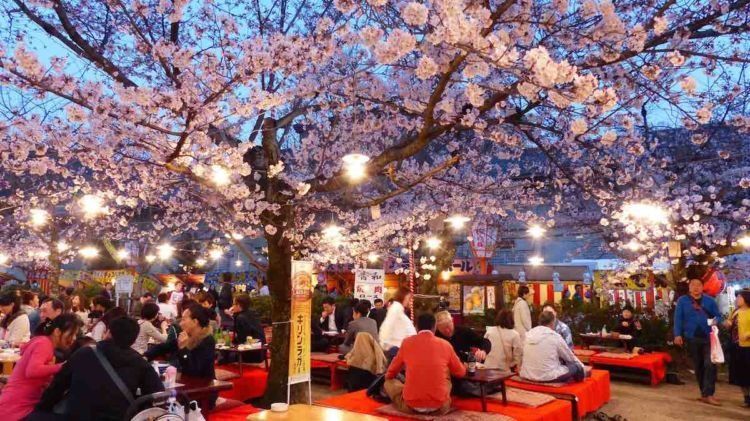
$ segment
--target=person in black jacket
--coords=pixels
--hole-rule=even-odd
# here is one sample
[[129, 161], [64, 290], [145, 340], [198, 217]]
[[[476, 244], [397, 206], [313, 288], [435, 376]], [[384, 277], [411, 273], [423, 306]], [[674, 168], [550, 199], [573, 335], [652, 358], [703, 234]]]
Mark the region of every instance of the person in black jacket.
[[194, 304], [183, 311], [180, 326], [182, 330], [178, 337], [176, 352], [180, 366], [178, 367], [181, 373], [188, 376], [215, 379], [214, 364], [216, 343], [209, 326], [210, 312], [198, 304]]
[[369, 318], [370, 318], [376, 321], [378, 329], [379, 329], [383, 322], [385, 318], [388, 310], [384, 307], [384, 303], [382, 299], [376, 298], [374, 301], [374, 307], [370, 310], [369, 314]]
[[340, 333], [348, 324], [353, 318], [353, 312], [351, 309], [344, 306], [336, 306], [335, 301], [333, 297], [326, 297], [323, 301], [323, 311], [320, 320], [320, 328], [324, 331], [335, 331]]
[[[248, 294], [244, 293], [238, 295], [234, 300], [233, 312], [234, 322], [234, 343], [238, 345], [246, 343], [247, 338], [251, 337], [259, 340], [262, 344], [266, 343], [264, 331], [259, 319], [255, 313], [250, 308], [250, 298]], [[255, 351], [253, 352], [246, 352], [247, 356], [243, 356], [244, 361], [258, 363], [264, 360], [262, 352]]]
[[[85, 346], [74, 353], [44, 392], [35, 412], [30, 415], [28, 420], [60, 419], [81, 421], [120, 420], [130, 405], [128, 400], [116, 385], [102, 365], [91, 346]], [[103, 340], [96, 345], [96, 349], [110, 364], [135, 399], [142, 395], [163, 391], [164, 387], [159, 377], [150, 364], [131, 348], [139, 332], [139, 325], [134, 319], [123, 317], [112, 321], [109, 328], [110, 339]], [[65, 415], [56, 417], [52, 414], [53, 408], [67, 397], [67, 411]]]
[[464, 326], [455, 326], [452, 317], [448, 311], [441, 311], [436, 314], [437, 326], [435, 335], [449, 342], [460, 359], [465, 362], [469, 352], [473, 353], [478, 361], [482, 361], [486, 358], [486, 354], [490, 352], [491, 348], [491, 344], [489, 340], [482, 337], [469, 328]]

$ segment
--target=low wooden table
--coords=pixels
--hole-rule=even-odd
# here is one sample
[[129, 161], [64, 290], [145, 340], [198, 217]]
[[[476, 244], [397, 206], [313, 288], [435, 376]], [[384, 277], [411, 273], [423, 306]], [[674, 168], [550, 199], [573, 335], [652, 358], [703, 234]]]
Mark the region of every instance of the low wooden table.
[[294, 404], [289, 407], [288, 411], [284, 412], [275, 412], [268, 410], [249, 415], [246, 421], [270, 421], [285, 420], [324, 421], [336, 420], [337, 421], [387, 421], [387, 418], [380, 417], [331, 408], [312, 405], [298, 404]]
[[626, 338], [622, 338], [621, 336], [615, 337], [610, 334], [606, 336], [596, 333], [586, 334], [582, 333], [578, 335], [584, 343], [584, 348], [587, 349], [594, 343], [607, 342], [617, 342], [621, 344], [623, 348], [628, 349], [629, 342], [632, 341], [632, 337]]
[[240, 377], [243, 373], [242, 358], [243, 353], [258, 352], [263, 352], [264, 366], [267, 371], [269, 367], [268, 362], [268, 345], [262, 345], [261, 348], [253, 349], [239, 349], [237, 345], [233, 345], [228, 348], [224, 347], [220, 348], [216, 346], [216, 351], [223, 354], [230, 354], [235, 353], [238, 355], [239, 371]]
[[514, 376], [514, 373], [506, 371], [494, 369], [477, 369], [475, 374], [472, 376], [467, 375], [461, 378], [461, 380], [479, 384], [480, 396], [483, 412], [487, 412], [486, 395], [488, 387], [499, 386], [501, 389], [502, 399], [503, 405], [507, 405], [507, 401], [505, 380]]

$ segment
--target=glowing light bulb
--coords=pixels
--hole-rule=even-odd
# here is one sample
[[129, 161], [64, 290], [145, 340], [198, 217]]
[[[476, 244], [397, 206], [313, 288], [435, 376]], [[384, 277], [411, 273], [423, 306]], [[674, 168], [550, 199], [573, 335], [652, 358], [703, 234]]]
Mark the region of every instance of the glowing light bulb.
[[237, 267], [241, 267], [243, 263], [241, 259], [239, 259], [235, 261], [235, 266]]
[[440, 247], [441, 243], [440, 239], [436, 237], [431, 237], [426, 240], [426, 244], [428, 248], [433, 249]]
[[624, 245], [625, 248], [633, 252], [635, 252], [643, 248], [643, 247], [637, 240], [633, 239], [632, 238], [629, 242]]
[[218, 248], [214, 248], [209, 251], [209, 257], [213, 260], [218, 260], [222, 258], [224, 253], [222, 249], [217, 247]]
[[445, 270], [441, 272], [441, 278], [445, 281], [447, 281], [451, 279], [452, 274], [450, 270]]
[[70, 249], [70, 245], [65, 242], [65, 241], [62, 240], [57, 242], [56, 248], [59, 253], [62, 253]]
[[370, 263], [374, 263], [378, 261], [380, 257], [378, 254], [374, 253], [370, 253], [368, 256], [368, 260]]
[[364, 155], [355, 153], [346, 155], [342, 159], [344, 163], [343, 166], [347, 176], [351, 181], [356, 182], [361, 181], [366, 175], [366, 165], [370, 158]]
[[50, 215], [46, 210], [40, 209], [30, 209], [30, 216], [31, 224], [35, 227], [40, 227], [46, 225], [49, 219]]
[[0, 265], [5, 266], [7, 265], [10, 260], [10, 258], [7, 254], [1, 253], [0, 254]]
[[121, 261], [126, 259], [129, 257], [129, 253], [128, 250], [124, 249], [119, 249], [121, 250], [117, 250], [115, 254], [116, 259]]
[[533, 256], [529, 258], [529, 262], [532, 266], [536, 266], [541, 265], [544, 261], [543, 257], [539, 256]]
[[750, 248], [750, 235], [746, 234], [743, 236], [738, 238], [737, 241], [742, 247], [746, 248]]
[[449, 223], [453, 229], [458, 230], [463, 228], [468, 221], [470, 221], [470, 218], [460, 215], [454, 215], [444, 220]]
[[204, 266], [207, 262], [206, 259], [202, 258], [199, 258], [195, 260], [195, 266], [200, 267]]
[[648, 225], [652, 225], [667, 224], [669, 221], [669, 212], [663, 207], [659, 205], [647, 202], [631, 202], [624, 205], [622, 209], [622, 215], [627, 219], [640, 223]]
[[533, 225], [531, 226], [530, 226], [527, 232], [532, 238], [537, 239], [543, 237], [546, 232], [546, 229], [539, 225]]
[[149, 254], [145, 256], [145, 259], [147, 263], [151, 263], [155, 262], [156, 258], [157, 258], [156, 256], [152, 254]]
[[230, 184], [231, 178], [229, 172], [223, 167], [219, 165], [211, 165], [211, 180], [215, 185], [220, 186], [224, 186]]
[[107, 211], [103, 204], [103, 199], [97, 195], [91, 194], [87, 194], [82, 197], [79, 201], [79, 205], [84, 215], [85, 219], [91, 219]]
[[96, 247], [92, 246], [87, 246], [85, 247], [84, 247], [79, 250], [79, 254], [85, 259], [92, 259], [98, 257], [99, 253], [99, 251]]
[[167, 260], [171, 258], [175, 250], [175, 248], [171, 245], [167, 243], [157, 246], [157, 256], [162, 260]]

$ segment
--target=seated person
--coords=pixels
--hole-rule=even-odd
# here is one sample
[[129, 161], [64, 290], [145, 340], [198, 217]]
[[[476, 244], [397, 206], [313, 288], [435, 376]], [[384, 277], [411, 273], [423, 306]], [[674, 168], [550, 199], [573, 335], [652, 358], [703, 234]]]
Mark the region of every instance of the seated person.
[[494, 327], [488, 327], [484, 338], [491, 342], [491, 349], [484, 362], [485, 367], [491, 369], [497, 369], [505, 371], [514, 371], [521, 365], [523, 350], [523, 345], [520, 338], [520, 334], [514, 329], [514, 319], [512, 311], [504, 309], [497, 313]]
[[221, 319], [216, 309], [216, 301], [213, 295], [209, 293], [204, 291], [197, 292], [194, 297], [194, 300], [203, 307], [209, 310], [211, 315], [210, 326], [214, 331], [220, 328], [221, 324]]
[[376, 321], [379, 330], [386, 316], [387, 310], [384, 306], [383, 300], [377, 297], [374, 301], [374, 308], [371, 309], [368, 317]]
[[[167, 359], [171, 365], [177, 367], [179, 364], [176, 353], [177, 347], [177, 340], [179, 335], [182, 331], [180, 324], [181, 318], [173, 319], [171, 324], [166, 328], [167, 339], [164, 343], [154, 344], [143, 354], [149, 361], [162, 358]], [[197, 304], [191, 299], [185, 298], [181, 304], [181, 308], [188, 308], [194, 304]]]
[[[385, 371], [387, 363], [386, 358], [379, 343], [370, 333], [362, 331], [357, 334], [352, 348], [345, 356], [348, 366], [346, 377], [346, 385], [349, 392], [366, 389], [373, 383], [377, 376]], [[374, 324], [374, 320], [368, 319]]]
[[[457, 377], [463, 377], [466, 373], [466, 369], [448, 342], [435, 336], [435, 317], [429, 313], [419, 315], [417, 322], [418, 334], [403, 339], [401, 346], [387, 371], [384, 387], [394, 406], [399, 410], [406, 413], [432, 414], [441, 415], [446, 414], [451, 408], [451, 381], [447, 374]], [[406, 380], [404, 384], [395, 377], [406, 367]]]
[[329, 344], [328, 339], [323, 335], [323, 331], [320, 327], [318, 322], [314, 320], [311, 320], [311, 352], [327, 352]]
[[613, 331], [623, 335], [630, 335], [633, 339], [630, 341], [626, 342], [626, 348], [630, 350], [637, 345], [638, 338], [640, 335], [642, 327], [640, 321], [634, 319], [633, 308], [629, 305], [623, 308], [621, 315]]
[[323, 300], [323, 311], [321, 314], [320, 323], [320, 327], [325, 333], [326, 331], [333, 332], [340, 332], [345, 329], [347, 325], [352, 319], [351, 315], [348, 309], [342, 306], [336, 306], [334, 298], [329, 296]]
[[447, 311], [440, 311], [435, 315], [437, 326], [436, 336], [449, 342], [460, 359], [465, 362], [469, 353], [473, 352], [478, 361], [484, 361], [488, 352], [490, 352], [491, 346], [490, 341], [482, 337], [466, 326], [455, 326], [451, 314]]
[[[250, 307], [250, 295], [243, 293], [236, 296], [233, 303], [232, 312], [234, 320], [234, 344], [246, 344], [248, 336], [258, 340], [262, 345], [266, 343], [264, 331], [259, 319]], [[247, 362], [252, 362], [256, 363], [264, 360], [262, 352], [254, 351], [256, 352], [247, 353], [246, 357], [243, 353], [243, 359]]]
[[565, 341], [567, 346], [571, 349], [573, 349], [573, 339], [571, 330], [567, 324], [559, 320], [560, 311], [559, 313], [558, 309], [560, 308], [559, 305], [546, 304], [542, 309], [542, 311], [550, 311], [555, 315], [556, 319], [554, 329]]
[[215, 379], [214, 367], [216, 343], [209, 325], [211, 315], [209, 311], [198, 304], [194, 304], [183, 311], [180, 323], [182, 331], [177, 338], [177, 353], [180, 372], [184, 375], [195, 377]]
[[365, 301], [360, 301], [354, 308], [353, 319], [348, 325], [346, 329], [346, 336], [342, 345], [339, 346], [339, 352], [344, 353], [351, 351], [358, 333], [363, 332], [369, 333], [374, 338], [376, 342], [379, 342], [378, 330], [376, 321], [367, 317], [369, 309], [368, 303]]
[[159, 308], [157, 304], [152, 302], [146, 302], [141, 308], [141, 319], [138, 321], [140, 330], [137, 338], [132, 347], [135, 350], [140, 354], [144, 354], [148, 348], [149, 341], [153, 341], [155, 343], [164, 343], [167, 339], [167, 334], [163, 332], [158, 321]]
[[539, 317], [539, 325], [527, 332], [523, 352], [523, 359], [520, 372], [520, 376], [525, 379], [538, 382], [558, 382], [581, 381], [585, 378], [584, 366], [567, 346], [564, 340], [554, 329], [556, 319], [554, 313], [544, 310]]
[[139, 332], [139, 325], [134, 319], [123, 317], [111, 321], [106, 338], [94, 347], [85, 346], [76, 351], [53, 379], [50, 385], [44, 392], [35, 412], [27, 419], [32, 420], [60, 419], [50, 417], [55, 406], [67, 398], [67, 412], [61, 419], [88, 421], [99, 420], [120, 420], [130, 405], [129, 400], [115, 384], [95, 353], [98, 352], [108, 362], [134, 399], [139, 397], [138, 392], [143, 395], [164, 391], [164, 387], [158, 375], [145, 359], [131, 348]]

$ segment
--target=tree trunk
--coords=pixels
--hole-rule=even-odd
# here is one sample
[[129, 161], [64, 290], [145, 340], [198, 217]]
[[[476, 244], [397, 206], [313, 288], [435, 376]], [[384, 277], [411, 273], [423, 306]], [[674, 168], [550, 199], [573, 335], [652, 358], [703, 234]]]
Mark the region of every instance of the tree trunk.
[[[266, 405], [276, 402], [286, 402], [286, 395], [289, 366], [289, 348], [291, 309], [291, 262], [293, 255], [287, 241], [282, 239], [283, 229], [279, 223], [277, 233], [273, 235], [265, 234], [268, 246], [268, 261], [267, 280], [272, 301], [272, 307], [271, 316], [273, 324], [273, 335], [270, 347], [271, 351], [271, 361], [266, 391], [263, 400]], [[291, 402], [307, 402], [306, 389], [302, 383], [292, 387]]]

